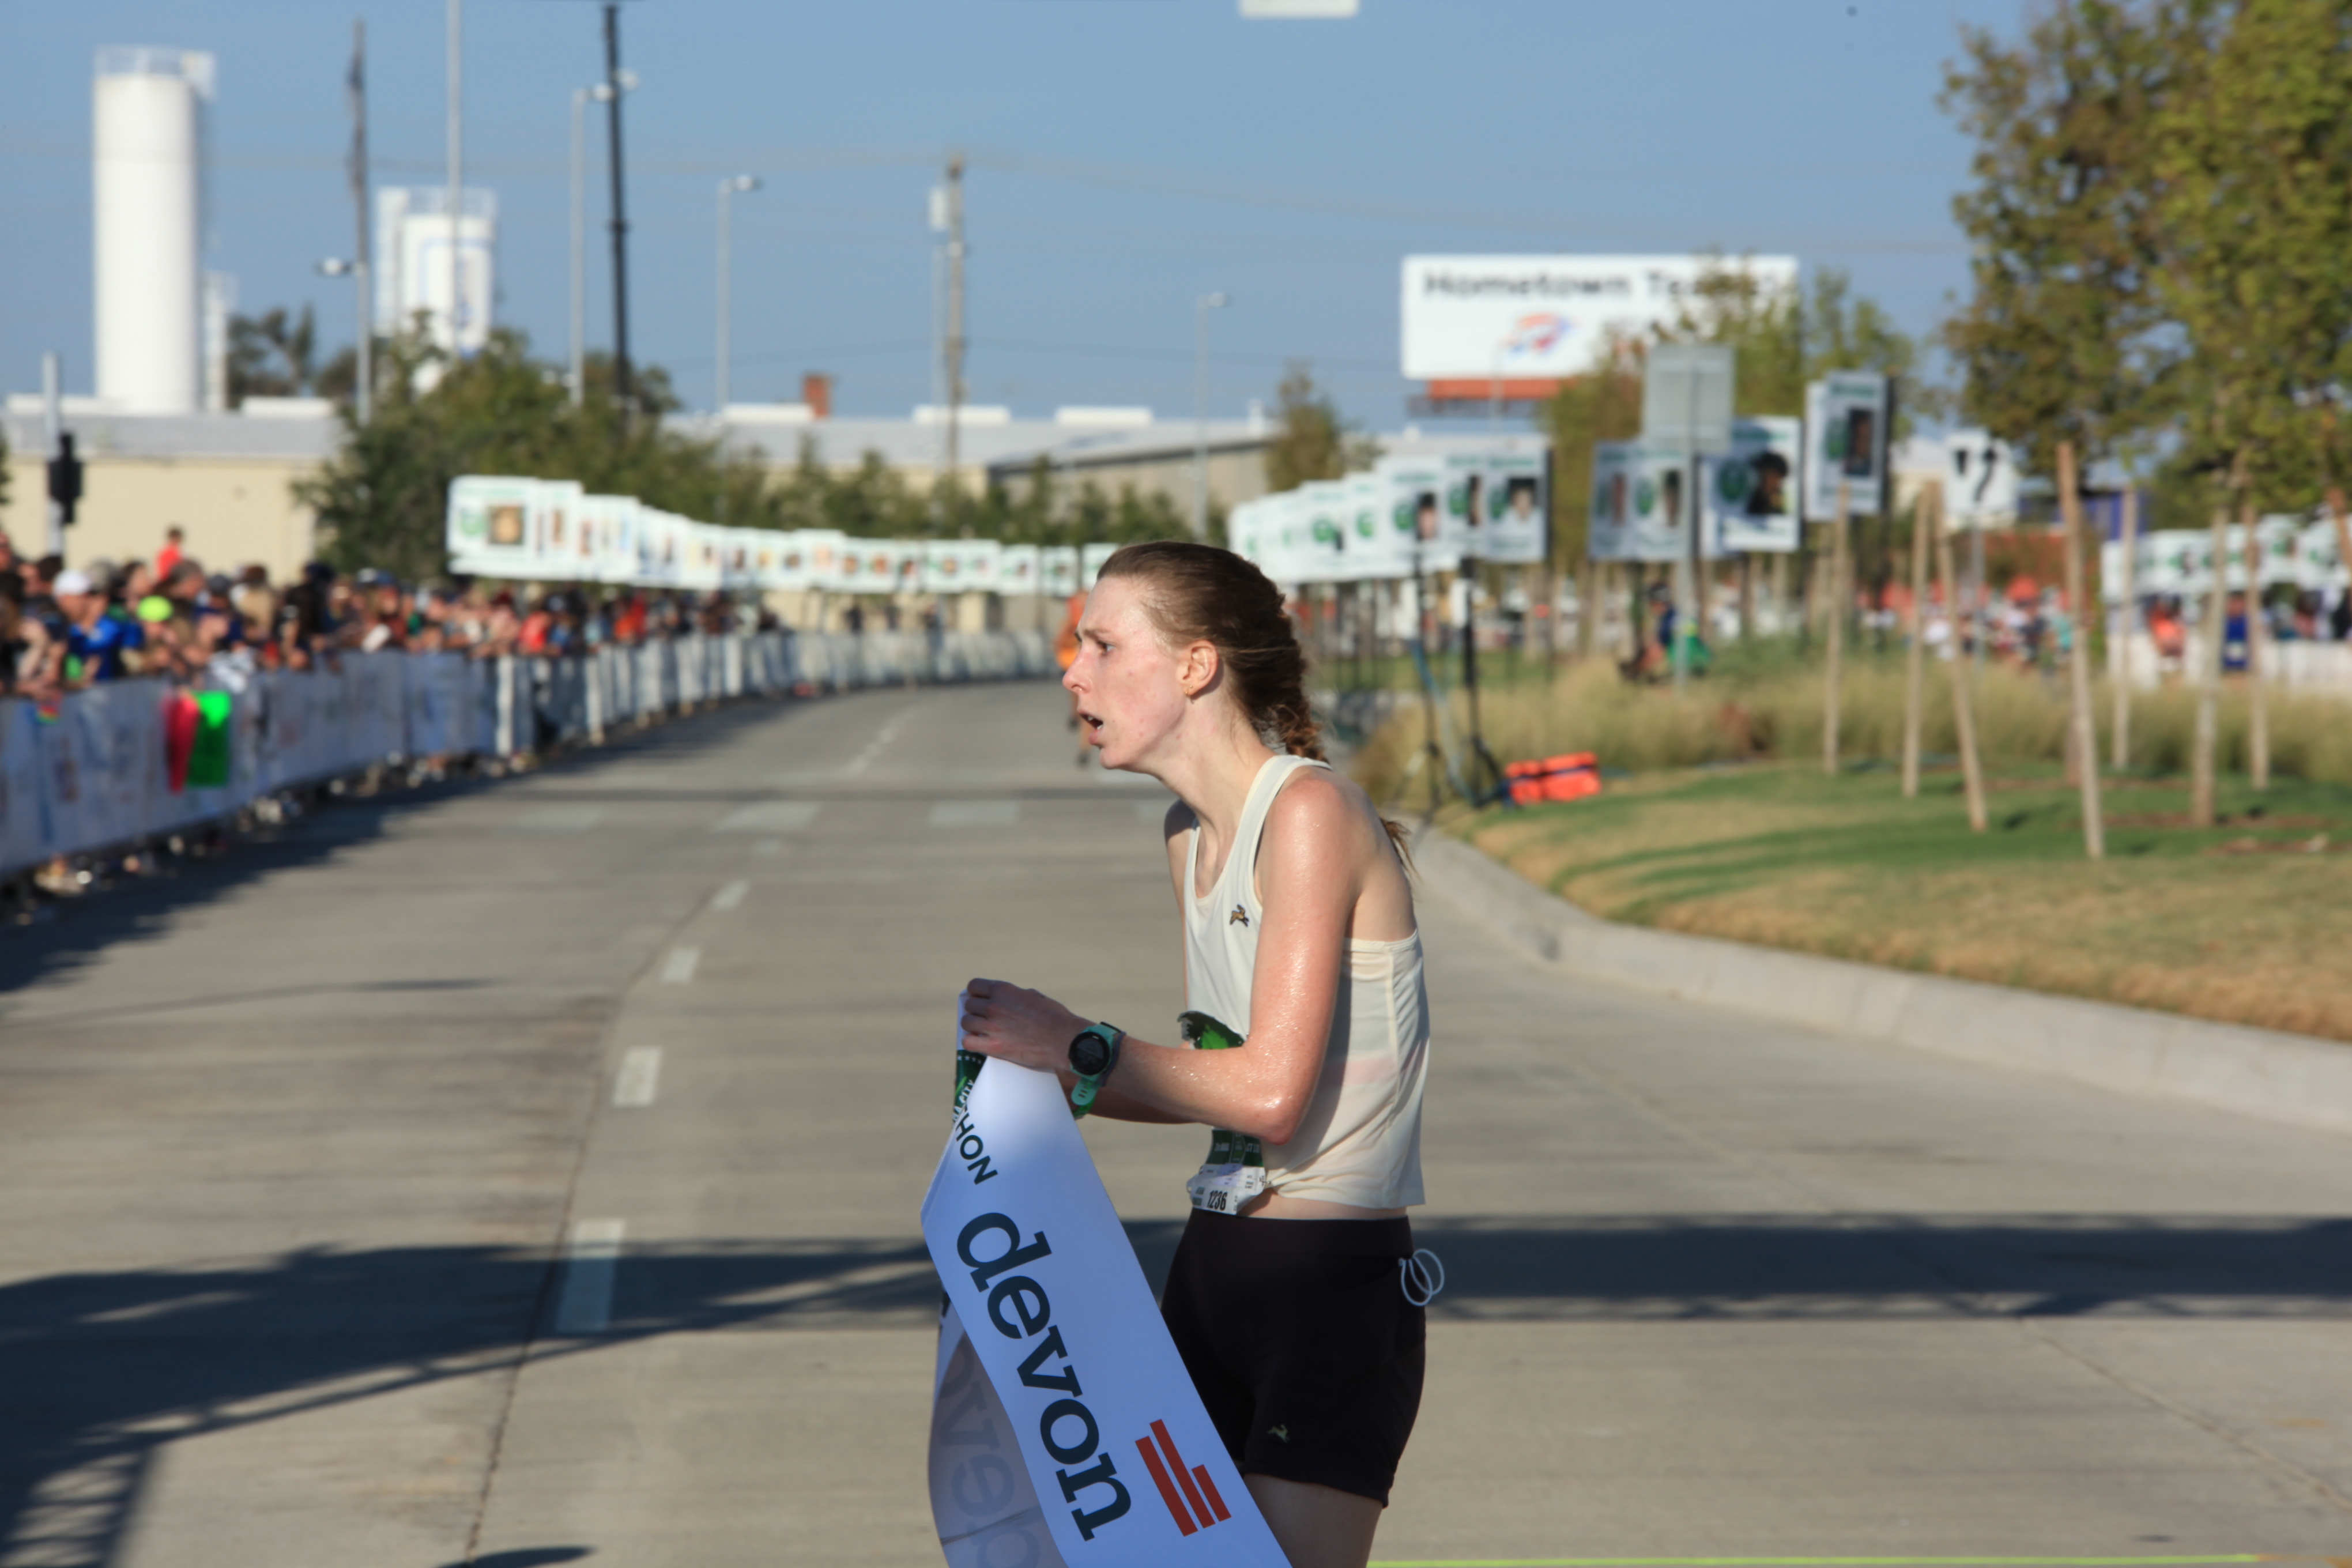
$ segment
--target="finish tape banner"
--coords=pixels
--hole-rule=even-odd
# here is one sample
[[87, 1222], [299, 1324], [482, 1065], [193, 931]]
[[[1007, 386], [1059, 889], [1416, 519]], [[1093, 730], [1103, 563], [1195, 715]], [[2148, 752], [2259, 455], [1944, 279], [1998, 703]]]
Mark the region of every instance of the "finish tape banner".
[[946, 1292], [939, 1345], [928, 1475], [937, 1530], [950, 1568], [1159, 1568], [1214, 1563], [1220, 1568], [1286, 1568], [1287, 1563], [1199, 1401], [1054, 1075], [987, 1060], [961, 1097], [946, 1149], [920, 1211], [924, 1237]]

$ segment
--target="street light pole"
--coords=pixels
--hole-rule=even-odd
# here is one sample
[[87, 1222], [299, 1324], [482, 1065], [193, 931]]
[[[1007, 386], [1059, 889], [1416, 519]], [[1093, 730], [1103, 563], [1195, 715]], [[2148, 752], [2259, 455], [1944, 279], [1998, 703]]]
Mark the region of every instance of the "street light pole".
[[591, 100], [601, 100], [606, 88], [602, 85], [575, 89], [572, 96], [571, 139], [571, 216], [570, 337], [569, 375], [571, 401], [577, 407], [584, 397], [585, 273], [585, 106]]
[[759, 190], [761, 183], [757, 176], [743, 174], [722, 179], [717, 186], [716, 370], [714, 414], [723, 419], [730, 395], [731, 195]]
[[447, 0], [447, 193], [449, 229], [448, 279], [449, 351], [453, 364], [460, 352], [460, 321], [462, 303], [461, 223], [462, 205], [462, 0]]
[[1230, 304], [1228, 296], [1221, 291], [1213, 291], [1196, 299], [1195, 441], [1192, 527], [1195, 541], [1206, 541], [1208, 531], [1207, 453], [1206, 419], [1209, 313]]
[[625, 169], [623, 153], [622, 96], [626, 81], [620, 62], [617, 0], [608, 0], [604, 6], [604, 27], [607, 71], [604, 100], [608, 110], [611, 230], [614, 315], [614, 376], [615, 403], [623, 423], [630, 417], [633, 395], [629, 345]]
[[354, 405], [357, 423], [363, 426], [372, 419], [373, 390], [371, 201], [365, 82], [365, 27], [363, 19], [355, 19], [353, 54], [348, 81], [353, 132], [347, 174], [354, 203], [356, 250], [353, 264], [357, 312], [355, 351]]

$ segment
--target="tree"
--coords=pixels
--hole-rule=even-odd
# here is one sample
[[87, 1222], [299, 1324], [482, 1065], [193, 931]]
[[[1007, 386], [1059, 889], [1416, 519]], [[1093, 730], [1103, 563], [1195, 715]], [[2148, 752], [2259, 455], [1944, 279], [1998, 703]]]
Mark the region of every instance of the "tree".
[[2158, 164], [2160, 114], [2193, 76], [2219, 0], [2058, 0], [2014, 47], [1980, 29], [1963, 29], [1964, 63], [1948, 69], [1942, 101], [1976, 142], [1972, 187], [1954, 199], [1954, 215], [1972, 243], [1972, 297], [1944, 328], [1943, 342], [1962, 373], [1961, 409], [1970, 419], [2013, 445], [2031, 471], [2053, 472], [2058, 442], [2071, 441], [2085, 463], [2114, 456], [2119, 444], [2160, 424], [2171, 408], [2183, 349], [2159, 286], [2169, 243]]
[[318, 384], [316, 329], [311, 307], [305, 305], [299, 319], [290, 322], [285, 308], [274, 308], [257, 318], [233, 314], [228, 324], [227, 397], [230, 407], [239, 406], [249, 396], [297, 396], [312, 395]]
[[[2248, 531], [2266, 504], [2303, 507], [2331, 477], [2337, 437], [2335, 407], [2352, 344], [2352, 21], [2342, 5], [2309, 0], [2242, 0], [2226, 13], [2190, 86], [2165, 105], [2155, 121], [2162, 189], [2158, 209], [2171, 246], [2158, 284], [2191, 349], [2186, 443], [2221, 481]], [[2260, 627], [2249, 550], [2250, 770], [2257, 788], [2267, 783], [2268, 759], [2259, 660]], [[2200, 710], [2194, 816], [2212, 821], [2211, 722]], [[2215, 700], [2210, 680], [2200, 709]]]
[[1275, 492], [1287, 491], [1309, 481], [1339, 479], [1346, 473], [1370, 468], [1380, 457], [1377, 443], [1352, 423], [1342, 418], [1331, 395], [1318, 389], [1306, 362], [1292, 362], [1276, 389], [1276, 431], [1266, 448], [1265, 458], [1268, 489]]
[[[623, 422], [614, 400], [610, 360], [592, 358], [583, 401], [572, 404], [555, 367], [533, 361], [520, 334], [500, 331], [480, 353], [453, 364], [417, 331], [388, 341], [374, 418], [361, 427], [346, 407], [343, 446], [320, 473], [296, 484], [297, 499], [314, 509], [326, 540], [324, 556], [343, 568], [375, 565], [413, 580], [445, 570], [444, 520], [448, 480], [466, 472], [578, 479], [591, 492], [626, 494], [682, 515], [749, 526], [790, 526], [783, 498], [770, 484], [764, 464], [666, 427], [657, 416], [677, 407], [675, 394], [658, 366], [641, 367], [632, 380], [642, 416]], [[417, 391], [418, 369], [439, 364], [444, 372], [429, 390]]]
[[1916, 382], [1920, 346], [1873, 300], [1854, 293], [1849, 273], [1828, 266], [1813, 269], [1810, 295], [1769, 287], [1745, 266], [1719, 260], [1703, 270], [1689, 302], [1661, 335], [1664, 341], [1729, 344], [1736, 350], [1735, 408], [1743, 416], [1802, 416], [1806, 385], [1836, 370], [1874, 370], [1905, 380], [1904, 395], [1898, 404], [1896, 437], [1909, 433], [1914, 414], [1942, 412], [1940, 394]]

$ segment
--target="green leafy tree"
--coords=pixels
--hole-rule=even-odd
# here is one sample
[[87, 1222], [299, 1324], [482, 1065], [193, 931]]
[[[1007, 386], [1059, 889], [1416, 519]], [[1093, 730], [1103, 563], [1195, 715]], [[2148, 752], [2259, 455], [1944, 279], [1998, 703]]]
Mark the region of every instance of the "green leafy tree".
[[2192, 460], [2222, 478], [2238, 500], [2259, 508], [2308, 506], [2317, 490], [2342, 475], [2344, 425], [2337, 409], [2352, 359], [2352, 12], [2314, 0], [2246, 0], [2231, 8], [2191, 88], [2168, 101], [2154, 123], [2162, 190], [2157, 211], [2170, 241], [2158, 290], [2185, 333], [2192, 390], [2181, 427]]
[[233, 408], [250, 396], [306, 396], [318, 390], [317, 332], [311, 307], [305, 305], [299, 318], [290, 319], [285, 308], [275, 308], [257, 317], [233, 314], [228, 324], [229, 341], [226, 371], [228, 402]]
[[[2190, 85], [2162, 107], [2154, 126], [2168, 253], [2158, 284], [2189, 343], [2184, 454], [2220, 479], [2234, 511], [2249, 523], [2267, 506], [2304, 507], [2334, 473], [2339, 426], [2336, 409], [2352, 338], [2352, 18], [2342, 5], [2309, 0], [2243, 0], [2229, 9]], [[2192, 815], [2201, 824], [2213, 821], [2214, 691], [2201, 693], [2193, 771]], [[2249, 768], [2257, 788], [2268, 781], [2267, 725], [2258, 673], [2250, 714]]]
[[1983, 29], [1963, 29], [1963, 59], [1948, 70], [1943, 102], [1976, 142], [1970, 187], [1954, 199], [1954, 215], [1973, 246], [1971, 297], [1946, 325], [1942, 340], [1962, 374], [1961, 408], [1968, 417], [2016, 446], [2030, 471], [2053, 472], [2056, 444], [2071, 440], [2085, 462], [2114, 455], [2121, 445], [2160, 426], [2178, 398], [2182, 344], [2160, 286], [2171, 240], [2159, 163], [2162, 113], [2195, 79], [2219, 5], [2212, 0], [2059, 0], [2013, 45]]
[[[623, 422], [614, 401], [609, 361], [592, 359], [583, 401], [573, 405], [555, 368], [532, 361], [520, 334], [499, 331], [482, 352], [454, 364], [414, 330], [388, 342], [374, 419], [361, 427], [346, 408], [344, 445], [320, 473], [296, 484], [296, 498], [316, 510], [329, 561], [347, 569], [373, 565], [415, 579], [445, 570], [444, 520], [448, 481], [464, 473], [490, 473], [577, 480], [592, 492], [626, 494], [682, 515], [749, 526], [787, 526], [786, 511], [761, 463], [666, 427], [657, 416], [677, 406], [667, 378], [657, 367], [644, 367], [634, 381], [640, 416]], [[429, 367], [441, 372], [428, 390], [419, 390], [419, 372]]]
[[1377, 442], [1339, 414], [1334, 398], [1318, 386], [1306, 362], [1292, 362], [1276, 389], [1274, 433], [1266, 447], [1265, 459], [1268, 489], [1275, 492], [1286, 491], [1309, 481], [1331, 479], [1370, 467], [1380, 457]]
[[1876, 301], [1854, 292], [1849, 274], [1836, 268], [1820, 267], [1812, 271], [1809, 294], [1770, 287], [1744, 265], [1721, 261], [1704, 269], [1689, 303], [1661, 336], [1667, 341], [1728, 344], [1736, 350], [1735, 408], [1743, 416], [1802, 416], [1806, 385], [1836, 370], [1874, 370], [1901, 379], [1895, 436], [1908, 435], [1915, 415], [1943, 413], [1943, 395], [1919, 380], [1920, 346]]

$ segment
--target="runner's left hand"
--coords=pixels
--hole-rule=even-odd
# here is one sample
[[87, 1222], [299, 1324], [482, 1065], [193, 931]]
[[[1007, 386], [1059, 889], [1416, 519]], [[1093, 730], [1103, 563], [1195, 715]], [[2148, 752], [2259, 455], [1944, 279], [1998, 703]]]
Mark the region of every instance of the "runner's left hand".
[[976, 978], [968, 983], [961, 1022], [964, 1047], [1042, 1071], [1059, 1072], [1067, 1068], [1069, 1043], [1089, 1022], [1044, 994], [1003, 982]]

